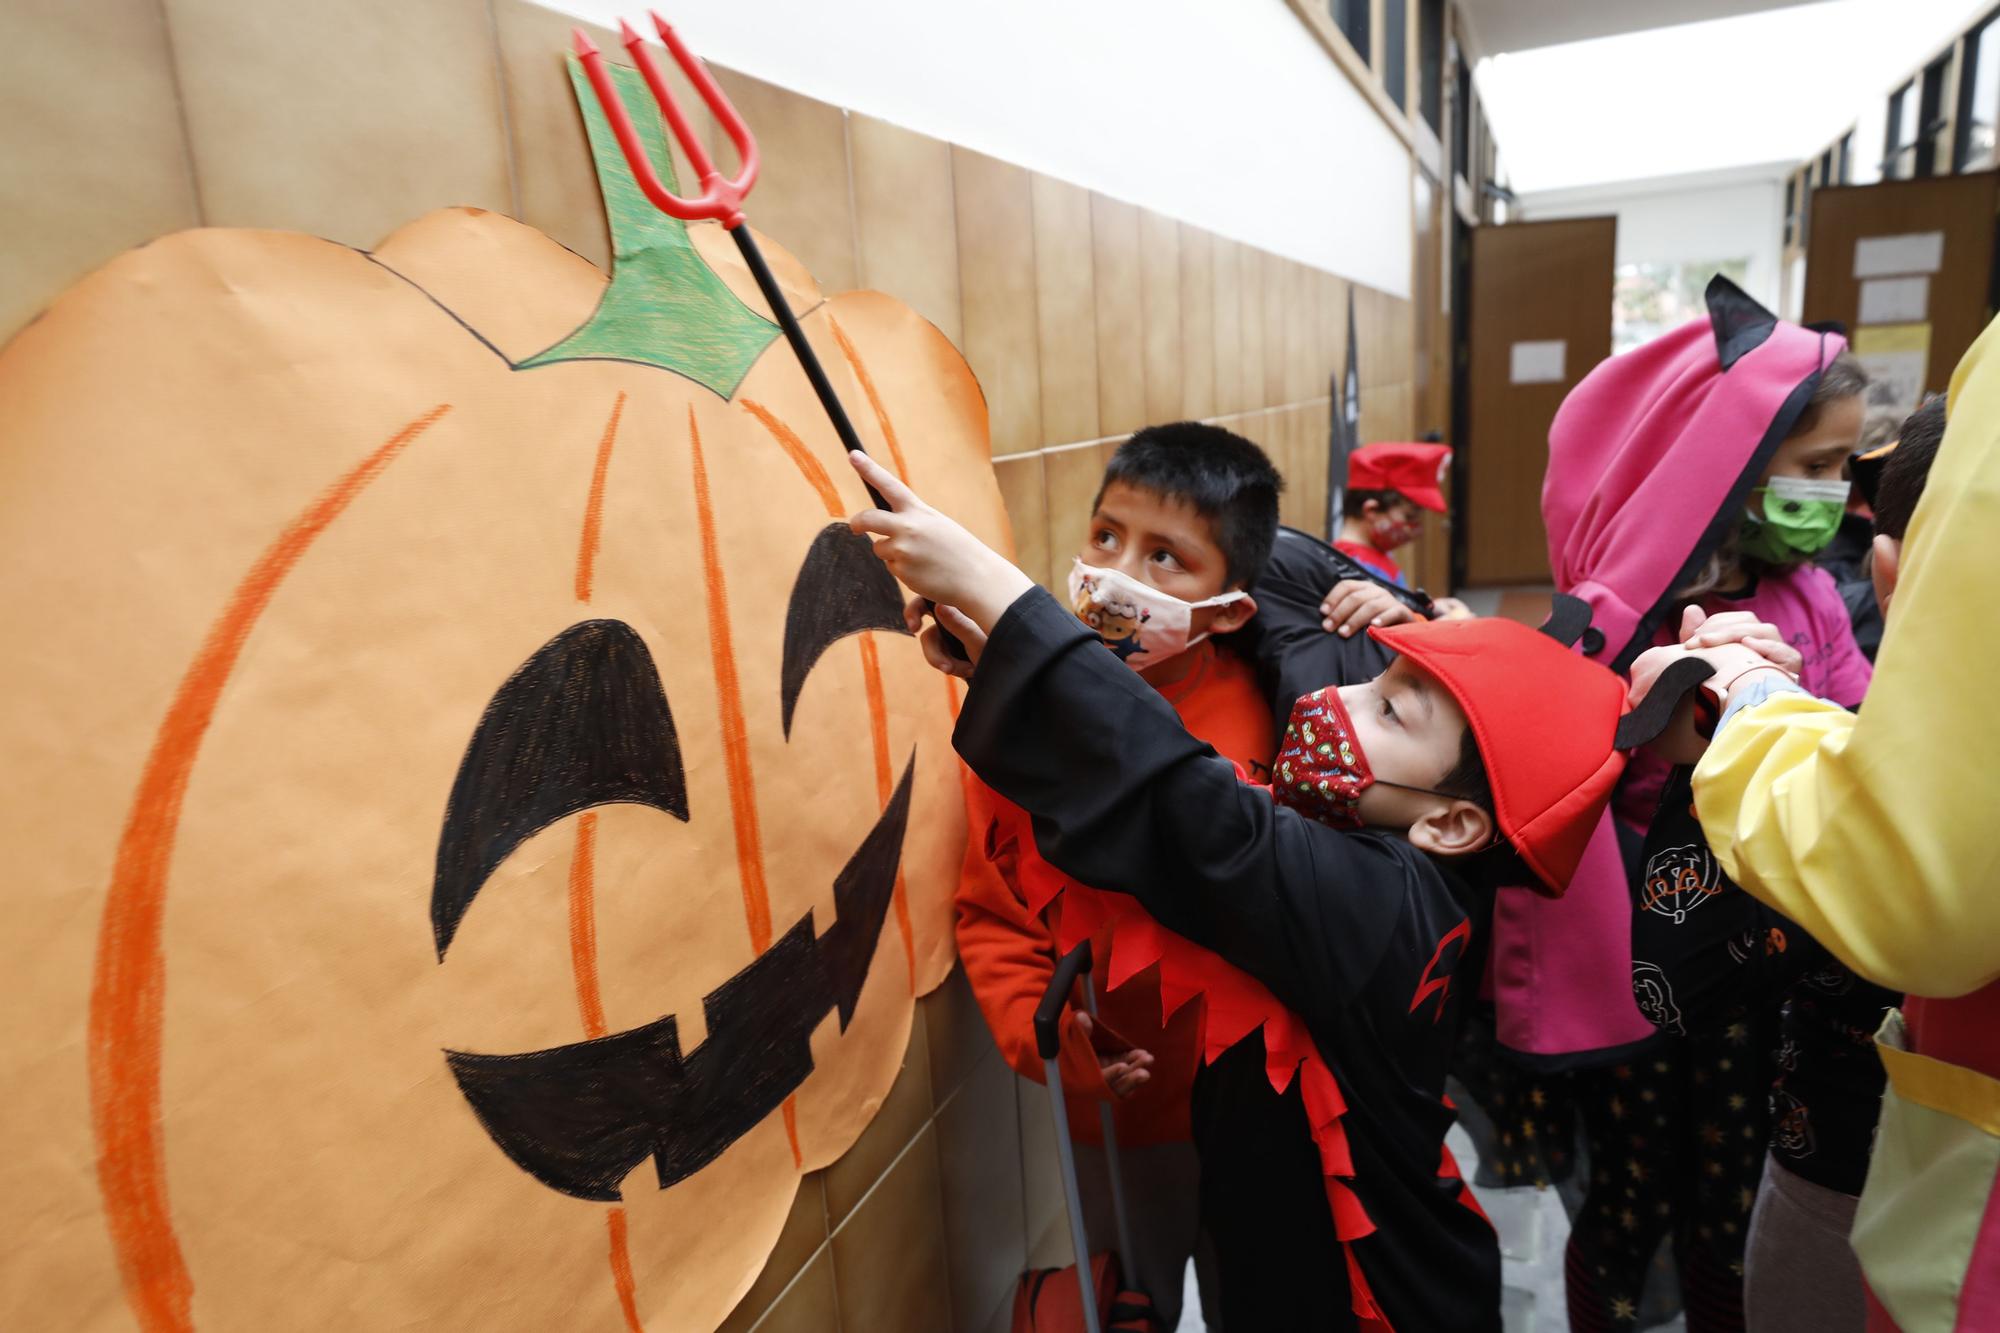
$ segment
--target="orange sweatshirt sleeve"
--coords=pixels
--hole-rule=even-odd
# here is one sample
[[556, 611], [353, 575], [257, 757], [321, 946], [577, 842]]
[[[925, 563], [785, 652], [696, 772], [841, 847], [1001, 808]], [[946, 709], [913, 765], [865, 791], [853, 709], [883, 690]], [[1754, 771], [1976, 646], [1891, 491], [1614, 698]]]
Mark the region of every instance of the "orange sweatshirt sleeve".
[[[1043, 1064], [1036, 1048], [1033, 1017], [1054, 973], [1056, 947], [1052, 930], [1029, 910], [1017, 879], [1018, 842], [996, 810], [997, 797], [967, 773], [968, 839], [956, 901], [956, 941], [970, 984], [1002, 1056], [1021, 1075], [1044, 1082]], [[1059, 1066], [1066, 1094], [1107, 1099], [1111, 1096], [1090, 1041], [1076, 1024], [1073, 1007], [1064, 1009]]]

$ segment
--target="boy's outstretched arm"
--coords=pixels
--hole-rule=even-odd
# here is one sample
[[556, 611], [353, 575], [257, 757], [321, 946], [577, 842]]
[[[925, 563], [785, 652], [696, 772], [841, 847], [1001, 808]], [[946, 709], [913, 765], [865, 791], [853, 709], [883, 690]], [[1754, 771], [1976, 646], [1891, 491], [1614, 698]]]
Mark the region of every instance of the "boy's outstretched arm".
[[1030, 813], [1041, 856], [1082, 883], [1135, 895], [1162, 924], [1255, 975], [1287, 1004], [1306, 1012], [1351, 998], [1372, 972], [1403, 909], [1406, 868], [1381, 841], [1320, 829], [1238, 780], [1234, 766], [1186, 732], [1172, 706], [1103, 648], [1095, 634], [1017, 569], [863, 458], [854, 463], [896, 509], [856, 515], [854, 528], [881, 538], [876, 547], [895, 574], [917, 594], [960, 609], [986, 638], [954, 741], [975, 774]]

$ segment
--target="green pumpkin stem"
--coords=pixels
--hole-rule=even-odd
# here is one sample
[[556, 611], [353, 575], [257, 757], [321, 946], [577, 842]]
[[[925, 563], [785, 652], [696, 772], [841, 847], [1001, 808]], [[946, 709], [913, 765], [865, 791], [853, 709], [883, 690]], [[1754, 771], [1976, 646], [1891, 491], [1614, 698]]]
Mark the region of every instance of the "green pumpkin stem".
[[[777, 325], [746, 306], [707, 265], [694, 248], [685, 223], [658, 210], [641, 191], [577, 59], [567, 60], [572, 85], [583, 114], [593, 159], [610, 226], [613, 252], [612, 279], [591, 318], [557, 344], [520, 362], [516, 370], [581, 359], [620, 360], [655, 366], [693, 379], [725, 399], [730, 397], [761, 353], [780, 334]], [[679, 191], [663, 123], [638, 72], [615, 64], [610, 71], [658, 173], [669, 190]]]

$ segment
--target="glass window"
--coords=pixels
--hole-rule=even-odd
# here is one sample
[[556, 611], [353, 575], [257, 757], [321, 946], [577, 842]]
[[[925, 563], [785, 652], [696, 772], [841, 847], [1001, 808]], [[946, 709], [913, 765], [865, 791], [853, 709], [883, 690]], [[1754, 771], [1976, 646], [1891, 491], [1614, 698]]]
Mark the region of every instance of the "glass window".
[[1913, 79], [1890, 97], [1884, 143], [1883, 176], [1887, 179], [1906, 179], [1914, 176], [1915, 146], [1919, 121], [1918, 110], [1919, 89]]
[[1921, 80], [1921, 89], [1915, 133], [1915, 158], [1913, 169], [1915, 176], [1928, 177], [1935, 173], [1939, 164], [1936, 159], [1937, 138], [1948, 125], [1943, 109], [1943, 90], [1952, 58], [1948, 53], [1925, 68]]
[[1383, 0], [1382, 19], [1382, 36], [1383, 46], [1381, 71], [1384, 88], [1389, 98], [1399, 110], [1407, 110], [1408, 79], [1407, 74], [1407, 29], [1408, 13], [1407, 0]]
[[1471, 70], [1454, 41], [1451, 45], [1451, 62], [1455, 72], [1453, 87], [1452, 118], [1453, 139], [1452, 158], [1454, 175], [1471, 182], [1470, 130], [1473, 104]]
[[1956, 170], [1977, 167], [1989, 161], [1994, 151], [1996, 117], [2000, 117], [2000, 14], [1996, 14], [1968, 34], [1965, 41], [1954, 153]]
[[1854, 132], [1851, 130], [1842, 136], [1838, 146], [1837, 183], [1844, 185], [1852, 183]]
[[1442, 117], [1444, 50], [1446, 10], [1444, 0], [1419, 0], [1418, 39], [1419, 113], [1434, 133], [1442, 134]]
[[1706, 314], [1704, 291], [1711, 278], [1720, 273], [1741, 286], [1747, 286], [1749, 263], [1747, 257], [1697, 262], [1675, 263], [1648, 262], [1620, 264], [1614, 272], [1613, 353], [1619, 354]]
[[1371, 52], [1371, 14], [1372, 0], [1328, 0], [1330, 16], [1364, 64], [1372, 65]]
[[1797, 214], [1799, 187], [1798, 176], [1794, 174], [1786, 179], [1784, 213], [1784, 243], [1788, 248], [1798, 240]]
[[1830, 147], [1822, 154], [1818, 167], [1816, 183], [1822, 185], [1829, 185], [1835, 183], [1835, 150]]

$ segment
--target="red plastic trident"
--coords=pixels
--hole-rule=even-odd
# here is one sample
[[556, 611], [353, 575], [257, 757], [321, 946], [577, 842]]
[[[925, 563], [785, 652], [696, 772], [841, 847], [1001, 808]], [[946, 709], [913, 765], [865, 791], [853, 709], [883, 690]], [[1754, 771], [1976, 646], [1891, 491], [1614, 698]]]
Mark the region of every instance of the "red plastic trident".
[[[760, 251], [741, 206], [757, 178], [760, 158], [754, 136], [700, 59], [688, 49], [671, 26], [655, 12], [650, 15], [658, 35], [735, 145], [740, 163], [735, 179], [723, 178], [668, 87], [650, 50], [629, 24], [620, 20], [621, 39], [671, 130], [700, 177], [702, 193], [694, 198], [677, 197], [662, 184], [606, 67], [600, 49], [581, 28], [573, 29], [574, 46], [602, 110], [641, 191], [659, 210], [681, 220], [715, 219], [730, 233], [847, 451], [866, 451], [817, 356]], [[946, 647], [962, 659], [964, 650], [941, 624], [937, 627]], [[890, 508], [874, 487], [867, 487], [871, 502], [879, 508]]]
[[672, 27], [655, 12], [651, 16], [660, 38], [737, 148], [740, 164], [736, 179], [723, 178], [666, 84], [653, 54], [628, 22], [620, 21], [621, 38], [670, 127], [700, 177], [701, 195], [688, 200], [666, 190], [645, 152], [635, 128], [606, 69], [599, 49], [581, 29], [573, 30], [576, 49], [613, 132], [642, 192], [662, 211], [682, 220], [716, 219], [733, 232], [744, 222], [741, 203], [756, 182], [760, 160], [754, 136], [700, 59], [689, 50]]

